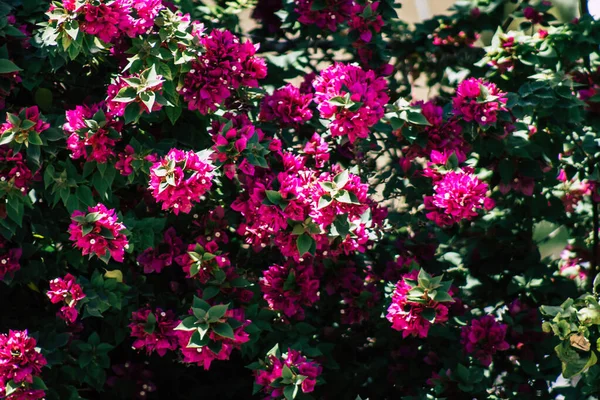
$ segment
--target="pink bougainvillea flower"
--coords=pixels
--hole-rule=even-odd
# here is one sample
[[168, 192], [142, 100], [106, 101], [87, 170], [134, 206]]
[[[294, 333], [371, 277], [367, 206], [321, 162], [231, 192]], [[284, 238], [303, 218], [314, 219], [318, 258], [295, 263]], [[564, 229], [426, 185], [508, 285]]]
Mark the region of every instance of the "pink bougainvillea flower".
[[168, 154], [152, 166], [150, 170], [150, 177], [149, 188], [156, 201], [161, 204], [163, 210], [171, 210], [177, 215], [181, 212], [186, 214], [190, 212], [194, 203], [200, 202], [205, 194], [211, 189], [214, 172], [214, 166], [209, 158], [211, 151], [197, 152], [171, 149]]
[[101, 203], [94, 207], [88, 207], [88, 214], [78, 210], [74, 211], [71, 217], [72, 222], [69, 227], [70, 239], [75, 242], [73, 246], [81, 249], [83, 255], [94, 254], [107, 263], [111, 257], [116, 261], [123, 262], [125, 249], [129, 247], [127, 238], [123, 232], [126, 228], [123, 224], [119, 222], [116, 213], [114, 209], [109, 209]]
[[317, 383], [317, 379], [322, 372], [322, 367], [315, 361], [309, 360], [298, 351], [293, 349], [288, 349], [288, 352], [279, 357], [272, 355], [268, 356], [265, 366], [254, 371], [256, 384], [262, 387], [262, 391], [268, 396], [267, 399], [277, 399], [282, 398], [285, 385], [278, 383], [284, 372], [284, 368], [292, 372], [292, 380], [301, 379], [300, 389], [304, 393], [312, 393]]
[[22, 331], [10, 330], [8, 334], [0, 334], [0, 384], [3, 388], [8, 381], [12, 380], [17, 383], [33, 383], [33, 378], [40, 375], [42, 369], [47, 363], [46, 359], [36, 347], [36, 340], [28, 336], [27, 330]]
[[[405, 280], [417, 281], [419, 271], [415, 270], [404, 275], [397, 283], [392, 296], [392, 302], [388, 308], [386, 317], [392, 324], [392, 328], [402, 332], [403, 337], [412, 336], [423, 338], [427, 337], [431, 325], [446, 322], [448, 319], [448, 305], [430, 299], [425, 303], [412, 301], [407, 298], [411, 287]], [[433, 322], [425, 318], [422, 314], [425, 309], [434, 310], [435, 316]]]
[[259, 281], [263, 296], [271, 309], [283, 312], [284, 315], [290, 318], [304, 319], [304, 307], [309, 307], [318, 300], [319, 283], [312, 265], [306, 265], [292, 266], [289, 262], [286, 266], [273, 265], [263, 272], [263, 276]]
[[273, 121], [278, 122], [283, 125], [297, 125], [310, 120], [312, 116], [312, 112], [309, 107], [312, 100], [312, 94], [302, 94], [298, 88], [290, 84], [282, 88], [275, 90], [272, 95], [268, 95], [262, 100], [259, 118], [265, 121]]
[[248, 41], [242, 43], [240, 39], [227, 30], [214, 29], [209, 34], [200, 37], [200, 44], [204, 49], [203, 53], [196, 60], [192, 62], [190, 71], [186, 74], [180, 93], [188, 105], [189, 110], [197, 110], [204, 115], [210, 111], [214, 111], [230, 97], [233, 91], [243, 86], [252, 87], [258, 87], [258, 80], [266, 77], [266, 64], [264, 60], [255, 56], [257, 47]]
[[176, 331], [178, 337], [180, 350], [183, 357], [183, 362], [186, 363], [196, 364], [203, 367], [205, 370], [209, 370], [213, 360], [228, 360], [231, 354], [234, 349], [240, 349], [241, 345], [249, 341], [250, 337], [244, 328], [249, 325], [251, 321], [246, 319], [244, 309], [228, 309], [225, 315], [226, 318], [232, 318], [238, 321], [238, 326], [234, 329], [233, 338], [226, 338], [216, 334], [212, 331], [208, 333], [210, 340], [222, 342], [218, 353], [213, 352], [208, 346], [196, 347], [187, 347], [194, 331], [184, 331], [180, 330]]
[[434, 174], [434, 186], [435, 194], [424, 198], [425, 209], [428, 211], [427, 218], [433, 221], [440, 226], [450, 226], [463, 220], [471, 220], [478, 215], [478, 209], [491, 210], [496, 205], [492, 199], [487, 197], [488, 185], [484, 182], [480, 181], [468, 168], [461, 172], [451, 171], [441, 175]]
[[385, 79], [376, 75], [372, 70], [366, 71], [357, 65], [337, 63], [320, 73], [313, 82], [315, 93], [314, 99], [322, 118], [331, 120], [330, 129], [333, 136], [345, 136], [353, 144], [357, 139], [369, 137], [369, 128], [374, 125], [384, 116], [385, 106], [389, 100], [387, 92], [387, 83]]
[[50, 281], [50, 289], [46, 293], [52, 304], [65, 303], [57, 315], [72, 325], [74, 323], [78, 315], [77, 309], [75, 308], [78, 302], [86, 297], [80, 285], [76, 283], [76, 278], [70, 274], [66, 274], [64, 278], [56, 278]]
[[162, 357], [169, 351], [177, 350], [178, 344], [178, 340], [177, 333], [174, 329], [180, 322], [170, 310], [164, 311], [159, 307], [152, 311], [148, 306], [132, 313], [132, 322], [128, 325], [131, 330], [131, 335], [135, 340], [132, 347], [137, 350], [144, 349], [148, 355], [155, 352]]
[[509, 348], [509, 344], [505, 340], [507, 325], [499, 323], [492, 315], [486, 315], [480, 318], [472, 320], [471, 324], [463, 327], [461, 333], [461, 341], [466, 352], [473, 355], [482, 365], [487, 367], [491, 364], [493, 355], [499, 351], [504, 351]]
[[454, 115], [461, 117], [466, 122], [476, 121], [480, 126], [493, 125], [497, 120], [499, 111], [506, 111], [507, 98], [505, 93], [499, 90], [495, 84], [476, 78], [470, 78], [461, 82], [458, 87], [452, 102]]

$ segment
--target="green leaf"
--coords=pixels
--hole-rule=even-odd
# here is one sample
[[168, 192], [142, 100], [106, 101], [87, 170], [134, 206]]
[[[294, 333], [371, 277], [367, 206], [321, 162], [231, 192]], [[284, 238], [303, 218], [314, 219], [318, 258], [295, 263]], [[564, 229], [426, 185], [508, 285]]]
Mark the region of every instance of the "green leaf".
[[5, 395], [8, 396], [12, 394], [19, 389], [20, 385], [13, 380], [9, 380], [5, 387]]
[[331, 234], [334, 236], [340, 236], [344, 238], [350, 233], [350, 225], [347, 214], [341, 214], [336, 216], [335, 220], [333, 222], [333, 229], [331, 229]]
[[195, 330], [197, 328], [196, 321], [197, 323], [197, 318], [193, 316], [189, 316], [189, 317], [184, 318], [181, 322], [174, 330], [178, 330], [189, 331]]
[[266, 356], [268, 357], [273, 356], [276, 358], [281, 358], [281, 353], [279, 348], [279, 344], [275, 344], [267, 353]]
[[208, 318], [209, 322], [215, 322], [224, 317], [228, 309], [229, 305], [230, 304], [223, 304], [219, 305], [211, 306], [207, 313]]
[[419, 111], [409, 111], [407, 112], [407, 116], [406, 118], [409, 123], [416, 125], [420, 125], [429, 126], [431, 125], [425, 116]]
[[31, 144], [40, 146], [43, 145], [43, 141], [41, 140], [40, 136], [37, 132], [33, 131], [32, 131], [28, 133], [28, 142]]
[[64, 29], [67, 34], [74, 40], [77, 40], [77, 38], [79, 31], [79, 24], [77, 21], [73, 20], [67, 20], [64, 24]]
[[125, 123], [128, 124], [137, 122], [141, 112], [141, 108], [137, 102], [135, 102], [128, 104], [126, 108], [124, 114], [125, 119]]
[[431, 323], [434, 323], [436, 317], [436, 313], [435, 309], [430, 308], [426, 308], [421, 312], [421, 316]]
[[11, 61], [7, 59], [0, 59], [0, 74], [3, 74], [21, 71], [23, 70], [20, 68], [15, 64]]
[[122, 88], [121, 88], [115, 97], [114, 97], [113, 101], [117, 102], [128, 103], [133, 102], [137, 97], [137, 93], [135, 89], [131, 87], [127, 86]]
[[153, 333], [156, 327], [156, 319], [155, 315], [151, 312], [150, 312], [147, 318], [147, 320], [144, 327], [144, 331], [149, 334]]
[[64, 133], [60, 130], [52, 127], [43, 132], [44, 138], [48, 141], [56, 141], [62, 139], [66, 137]]
[[195, 262], [191, 264], [189, 273], [191, 278], [192, 277], [193, 277], [199, 273], [201, 265], [202, 265], [201, 262]]
[[266, 189], [265, 194], [267, 198], [272, 204], [276, 205], [280, 205], [283, 200], [282, 195], [277, 191], [271, 190], [267, 190]]
[[296, 286], [296, 277], [294, 271], [290, 271], [284, 283], [283, 288], [284, 291], [293, 290]]
[[240, 277], [232, 279], [230, 282], [229, 282], [232, 287], [236, 288], [240, 288], [247, 287], [252, 285], [249, 281], [241, 277]]
[[155, 104], [156, 96], [154, 92], [144, 92], [140, 94], [140, 98], [145, 106], [146, 106], [148, 112], [152, 112], [153, 105]]
[[567, 380], [583, 372], [597, 363], [597, 357], [594, 351], [590, 352], [589, 356], [583, 357], [566, 342], [564, 342], [555, 347], [555, 351], [562, 362], [562, 371], [563, 375]]
[[16, 133], [12, 133], [8, 134], [0, 134], [0, 146], [3, 145], [7, 144], [13, 141], [15, 134]]
[[219, 354], [222, 349], [223, 342], [221, 341], [209, 341], [208, 343], [208, 347], [213, 353], [218, 354]]
[[[35, 103], [44, 111], [49, 111], [52, 107], [53, 99], [53, 95], [52, 91], [46, 88], [38, 88], [35, 93], [34, 97]], [[44, 131], [44, 136], [46, 136], [46, 131]]]
[[335, 176], [333, 180], [337, 187], [337, 188], [342, 189], [347, 183], [349, 179], [349, 173], [346, 169]]
[[36, 390], [48, 390], [48, 388], [44, 382], [40, 377], [34, 376], [33, 379], [33, 383], [32, 381], [31, 387]]
[[296, 243], [297, 247], [300, 257], [301, 257], [308, 252], [309, 252], [314, 243], [314, 239], [309, 235], [305, 233], [297, 237]]
[[340, 190], [335, 197], [335, 200], [342, 203], [349, 204], [360, 204], [355, 194], [346, 190]]
[[165, 107], [164, 110], [172, 125], [175, 125], [176, 121], [178, 120], [182, 113], [182, 107], [180, 106], [172, 106], [168, 107]]
[[234, 332], [232, 328], [229, 324], [225, 323], [222, 323], [218, 324], [212, 325], [212, 331], [220, 336], [231, 339], [235, 339]]
[[333, 200], [331, 196], [327, 194], [325, 194], [321, 196], [318, 202], [318, 209], [322, 209], [328, 206], [332, 203]]
[[294, 400], [298, 392], [298, 387], [300, 386], [295, 385], [285, 386], [283, 393], [286, 400]]
[[311, 11], [318, 11], [323, 10], [327, 8], [327, 4], [325, 0], [314, 0], [311, 6]]
[[424, 288], [429, 288], [432, 277], [423, 269], [420, 269], [418, 276], [418, 280], [419, 286], [423, 287]]
[[463, 365], [462, 364], [458, 364], [455, 371], [457, 377], [461, 382], [465, 382], [465, 383], [470, 381], [470, 373], [468, 369]]
[[210, 327], [211, 326], [207, 323], [196, 323], [197, 331], [199, 333], [201, 341], [202, 340], [203, 340], [208, 332]]
[[209, 286], [204, 289], [202, 294], [204, 300], [208, 300], [214, 297], [220, 293], [220, 291], [219, 287], [215, 286]]
[[194, 331], [191, 336], [186, 347], [191, 348], [200, 348], [208, 344], [209, 338], [206, 334], [207, 328], [206, 330], [202, 329], [203, 330], [197, 329], [199, 330]]
[[281, 377], [284, 379], [292, 379], [293, 377], [293, 373], [290, 368], [286, 365], [284, 365], [281, 372]]
[[453, 302], [455, 301], [449, 293], [442, 291], [437, 291], [434, 297], [433, 298], [434, 301], [439, 302]]
[[208, 311], [209, 310], [211, 306], [205, 301], [202, 299], [196, 296], [194, 296], [192, 306], [195, 308], [200, 308], [206, 311]]
[[93, 207], [96, 203], [93, 198], [93, 195], [91, 189], [87, 186], [79, 186], [76, 191], [77, 198], [84, 204], [87, 206]]

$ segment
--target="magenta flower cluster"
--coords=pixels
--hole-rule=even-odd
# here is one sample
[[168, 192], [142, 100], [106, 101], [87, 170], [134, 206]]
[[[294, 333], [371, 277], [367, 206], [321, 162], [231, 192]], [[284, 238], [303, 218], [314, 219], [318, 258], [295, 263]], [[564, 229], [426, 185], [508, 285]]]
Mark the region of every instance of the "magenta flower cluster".
[[27, 165], [23, 154], [20, 152], [15, 153], [12, 149], [7, 149], [6, 146], [0, 146], [0, 185], [6, 184], [7, 186], [16, 188], [24, 194], [26, 194], [34, 175]]
[[[137, 87], [141, 85], [139, 73], [134, 75], [120, 76], [113, 81], [107, 88], [107, 94], [106, 105], [109, 112], [116, 116], [124, 116], [126, 106], [133, 102], [138, 103], [143, 112], [148, 113], [159, 111], [163, 106], [157, 101], [152, 101], [151, 109], [144, 103], [141, 95], [143, 94], [147, 96], [151, 95], [155, 97], [162, 92], [162, 84], [163, 80], [161, 75], [156, 76], [150, 86], [145, 86], [142, 90]], [[131, 98], [118, 98], [118, 95], [121, 90], [130, 88], [135, 90], [136, 96]]]
[[44, 391], [34, 389], [30, 385], [34, 383], [34, 379], [40, 375], [42, 369], [47, 363], [46, 359], [36, 347], [36, 340], [28, 336], [27, 330], [21, 331], [16, 331], [10, 330], [8, 334], [0, 334], [0, 397], [4, 397], [4, 391], [7, 383], [11, 380], [18, 384], [24, 384], [7, 399], [13, 400], [42, 399], [45, 395]]
[[[300, 388], [303, 393], [309, 393], [313, 391], [318, 378], [322, 371], [322, 367], [315, 361], [309, 360], [298, 351], [293, 349], [288, 349], [288, 352], [279, 357], [274, 355], [270, 355], [267, 360], [266, 369], [260, 369], [255, 371], [255, 382], [262, 387], [262, 391], [271, 399], [278, 399], [283, 398], [283, 392], [286, 386], [292, 384], [296, 384], [297, 380], [301, 379]], [[291, 378], [288, 378], [288, 374], [283, 371], [291, 373]], [[284, 381], [287, 378], [290, 382]]]
[[333, 32], [337, 31], [339, 25], [345, 22], [352, 16], [355, 9], [355, 4], [354, 0], [325, 0], [326, 7], [319, 9], [314, 8], [314, 0], [297, 0], [295, 11], [299, 14], [298, 21], [303, 24], [308, 25], [315, 25], [321, 29], [327, 29]]
[[475, 121], [483, 127], [495, 124], [497, 120], [499, 112], [506, 111], [506, 104], [507, 102], [506, 93], [500, 91], [496, 85], [490, 82], [486, 82], [477, 78], [470, 78], [461, 82], [452, 101], [453, 109], [454, 114], [467, 122]]
[[493, 355], [499, 351], [504, 351], [509, 348], [509, 344], [505, 340], [507, 325], [499, 323], [492, 315], [487, 315], [477, 319], [472, 320], [471, 324], [463, 327], [461, 333], [461, 341], [466, 352], [473, 355], [482, 365], [487, 367], [491, 364]]
[[50, 287], [46, 294], [53, 304], [61, 303], [63, 304], [57, 315], [68, 323], [71, 324], [75, 323], [78, 316], [78, 311], [76, 307], [78, 302], [86, 297], [80, 285], [76, 283], [76, 278], [72, 275], [68, 273], [64, 278], [56, 278], [50, 281]]
[[[411, 287], [405, 280], [417, 281], [419, 270], [414, 270], [406, 274], [397, 282], [396, 287], [392, 295], [392, 302], [388, 308], [386, 317], [392, 324], [392, 328], [401, 332], [404, 338], [411, 336], [423, 338], [427, 337], [430, 328], [432, 324], [445, 323], [448, 319], [448, 308], [445, 304], [428, 299], [424, 303], [408, 300], [408, 294]], [[435, 311], [435, 318], [431, 321], [425, 318], [422, 314], [426, 308]]]
[[176, 231], [173, 227], [169, 227], [164, 233], [163, 240], [156, 248], [149, 248], [145, 250], [138, 256], [137, 261], [143, 268], [144, 273], [159, 273], [165, 268], [170, 266], [175, 262], [177, 258], [183, 254], [185, 250], [185, 246], [181, 238], [177, 236]]
[[330, 151], [328, 143], [318, 133], [314, 133], [304, 146], [303, 153], [307, 155], [313, 161], [316, 168], [323, 168], [330, 158]]
[[470, 169], [464, 167], [464, 171], [450, 171], [444, 174], [434, 171], [431, 172], [435, 193], [433, 196], [424, 196], [424, 202], [425, 208], [428, 212], [425, 216], [440, 226], [450, 226], [463, 220], [470, 220], [479, 215], [477, 211], [481, 209], [490, 210], [495, 207], [495, 203], [491, 198], [487, 197], [488, 185], [478, 179]]
[[[207, 241], [206, 237], [197, 237], [197, 243], [188, 245], [188, 252], [180, 257], [177, 261], [181, 266], [187, 277], [196, 279], [202, 283], [207, 283], [217, 270], [224, 269], [231, 266], [228, 254], [224, 253], [219, 249], [219, 245], [217, 240]], [[192, 272], [192, 268], [196, 269]]]
[[[371, 42], [373, 36], [373, 32], [379, 33], [384, 24], [382, 16], [376, 13], [380, 3], [381, 2], [377, 1], [376, 2], [368, 3], [363, 5], [357, 4], [354, 5], [353, 15], [349, 21], [349, 25], [353, 30], [357, 31], [360, 39], [365, 43]], [[371, 17], [364, 17], [367, 13], [371, 14]]]
[[221, 347], [218, 353], [213, 352], [208, 346], [196, 347], [187, 347], [193, 332], [194, 331], [175, 331], [177, 335], [183, 362], [201, 366], [207, 371], [210, 367], [213, 360], [228, 360], [231, 354], [234, 349], [240, 349], [241, 345], [249, 341], [250, 337], [244, 328], [252, 322], [245, 318], [245, 314], [243, 309], [238, 309], [228, 309], [224, 317], [234, 319], [239, 322], [239, 326], [234, 329], [234, 337], [233, 339], [220, 336], [211, 331], [208, 335], [212, 341], [217, 341], [221, 342]]
[[[114, 148], [116, 144], [121, 138], [120, 132], [123, 126], [122, 121], [116, 121], [113, 114], [105, 110], [103, 104], [95, 104], [90, 106], [84, 105], [78, 106], [73, 110], [66, 111], [66, 122], [63, 126], [63, 130], [69, 135], [67, 139], [67, 147], [71, 152], [71, 158], [76, 159], [84, 158], [87, 161], [94, 161], [98, 163], [106, 163], [109, 159], [115, 155]], [[93, 119], [96, 115], [101, 116], [104, 120], [99, 122]]]
[[6, 276], [10, 276], [20, 269], [20, 265], [19, 261], [21, 257], [22, 253], [22, 249], [18, 248], [14, 248], [10, 246], [8, 242], [2, 237], [0, 237], [0, 281], [4, 279]]
[[[20, 110], [18, 115], [11, 114], [7, 113], [7, 119], [0, 127], [0, 137], [11, 134], [15, 135], [13, 140], [19, 143], [24, 143], [28, 138], [30, 132], [36, 132], [38, 135], [49, 128], [50, 124], [42, 119], [37, 106], [33, 106]], [[19, 121], [15, 125], [15, 119]], [[20, 117], [24, 117], [22, 121]], [[16, 118], [11, 118], [11, 116]]]
[[148, 355], [155, 352], [162, 357], [169, 351], [177, 350], [178, 344], [177, 332], [173, 329], [180, 323], [171, 310], [163, 311], [160, 307], [153, 310], [149, 307], [144, 307], [132, 313], [131, 322], [128, 327], [131, 329], [131, 337], [136, 338], [132, 346], [136, 350], [144, 349]]
[[319, 300], [319, 280], [312, 265], [298, 265], [294, 266], [291, 262], [285, 265], [273, 265], [263, 272], [263, 276], [259, 281], [263, 296], [271, 309], [282, 312], [288, 318], [304, 319], [304, 307], [309, 307]]
[[[30, 141], [39, 145], [40, 135], [51, 126], [42, 117], [37, 106], [30, 107], [21, 109], [18, 114], [13, 114], [7, 113], [7, 119], [0, 127], [0, 139], [6, 143], [0, 146], [0, 188], [5, 192], [11, 192], [14, 188], [23, 194], [27, 194], [29, 187], [36, 176], [28, 164], [23, 152], [14, 149], [9, 147], [13, 143], [19, 146], [23, 144], [29, 146]], [[2, 210], [3, 206], [0, 206], [0, 218], [2, 218]], [[37, 136], [37, 140], [31, 140], [33, 135]]]
[[[125, 36], [132, 38], [144, 33], [154, 26], [154, 20], [164, 7], [161, 0], [122, 0], [79, 3], [73, 0], [63, 0], [62, 5], [74, 19], [78, 20], [80, 29], [86, 33], [97, 37], [107, 43], [116, 42], [120, 37]], [[49, 11], [55, 10], [56, 6], [52, 4]]]
[[156, 201], [161, 204], [163, 210], [171, 210], [177, 215], [181, 212], [186, 214], [190, 212], [194, 203], [198, 203], [211, 188], [214, 175], [214, 167], [208, 157], [209, 153], [197, 153], [193, 151], [187, 151], [176, 149], [171, 149], [166, 156], [162, 158], [151, 167], [150, 174], [149, 188]]
[[69, 227], [70, 240], [74, 241], [74, 247], [81, 249], [83, 255], [94, 254], [101, 259], [106, 262], [112, 257], [115, 261], [123, 262], [124, 256], [124, 252], [128, 247], [128, 240], [123, 232], [126, 228], [122, 223], [118, 222], [118, 218], [114, 209], [107, 209], [107, 207], [100, 203], [96, 206], [92, 207], [88, 207], [88, 214], [79, 210], [74, 211], [71, 217], [72, 222]]
[[259, 118], [264, 121], [274, 121], [284, 125], [298, 125], [310, 120], [312, 117], [312, 112], [309, 107], [312, 100], [312, 94], [304, 94], [300, 92], [300, 89], [291, 84], [285, 86], [274, 91], [272, 95], [266, 95], [262, 101]]
[[427, 144], [423, 147], [415, 143], [403, 151], [404, 155], [408, 160], [412, 160], [417, 157], [425, 157], [430, 159], [432, 163], [437, 164], [444, 165], [453, 154], [456, 156], [459, 163], [465, 162], [470, 149], [469, 145], [462, 134], [462, 128], [456, 119], [444, 120], [443, 108], [431, 101], [426, 102], [415, 102], [414, 105], [420, 106], [423, 114], [430, 125], [423, 128], [423, 132], [427, 135]]
[[225, 121], [213, 121], [212, 128], [212, 139], [215, 144], [213, 147], [216, 161], [223, 164], [223, 173], [228, 179], [233, 179], [238, 171], [243, 175], [253, 176], [255, 172], [255, 165], [249, 162], [249, 158], [244, 153], [248, 148], [249, 143], [255, 138], [257, 143], [253, 147], [265, 154], [271, 151], [279, 151], [281, 148], [281, 140], [266, 136], [262, 130], [255, 127], [245, 114], [234, 115], [229, 112], [224, 115]]
[[[365, 251], [368, 243], [375, 238], [375, 232], [385, 217], [385, 209], [379, 208], [367, 195], [369, 185], [362, 183], [359, 176], [335, 168], [330, 172], [324, 172], [307, 166], [308, 157], [283, 152], [283, 172], [276, 175], [272, 173], [244, 181], [246, 191], [235, 200], [231, 207], [245, 216], [238, 229], [238, 233], [246, 237], [246, 241], [257, 251], [273, 244], [277, 246], [283, 255], [301, 262], [306, 254], [300, 254], [297, 247], [298, 235], [303, 234], [315, 243], [315, 252], [318, 257], [334, 257], [339, 255]], [[336, 242], [329, 239], [337, 216], [345, 214], [350, 226], [348, 232], [344, 232]], [[361, 219], [365, 212], [371, 212], [371, 220]], [[308, 222], [309, 226], [299, 229]], [[274, 204], [270, 201], [275, 200], [278, 204]], [[331, 174], [338, 171], [338, 175]]]
[[313, 82], [315, 93], [314, 99], [320, 112], [321, 118], [330, 120], [330, 129], [333, 136], [347, 137], [351, 144], [360, 138], [367, 138], [370, 132], [369, 128], [376, 124], [384, 115], [386, 103], [390, 100], [387, 91], [387, 82], [383, 77], [377, 76], [375, 72], [371, 70], [366, 71], [357, 65], [351, 64], [336, 63], [320, 73]]
[[232, 91], [245, 87], [257, 87], [259, 79], [266, 77], [267, 71], [265, 60], [254, 56], [258, 47], [248, 41], [242, 43], [240, 39], [227, 30], [213, 29], [210, 34], [200, 37], [200, 44], [203, 48], [203, 52], [196, 60], [191, 63], [191, 69], [185, 76], [180, 93], [187, 104], [189, 110], [197, 110], [204, 115], [210, 111], [214, 111], [230, 97]]

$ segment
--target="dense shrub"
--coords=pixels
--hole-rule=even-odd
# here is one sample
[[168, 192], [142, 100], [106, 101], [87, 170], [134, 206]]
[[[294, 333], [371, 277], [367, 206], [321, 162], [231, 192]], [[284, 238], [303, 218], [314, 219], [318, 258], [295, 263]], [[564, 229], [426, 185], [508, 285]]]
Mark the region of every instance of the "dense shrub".
[[[600, 27], [582, 7], [582, 16], [566, 23], [557, 20], [548, 1], [471, 0], [458, 2], [448, 13], [412, 26], [397, 19], [399, 5], [390, 0], [219, 1], [211, 6], [191, 1], [77, 0], [56, 1], [16, 0], [0, 4], [0, 106], [6, 114], [0, 136], [0, 399], [172, 398], [471, 399], [587, 398], [600, 395], [598, 278], [599, 242], [600, 79], [598, 53]], [[417, 85], [428, 86], [431, 98], [422, 102], [411, 94]], [[246, 22], [249, 9], [258, 25], [249, 32]]]

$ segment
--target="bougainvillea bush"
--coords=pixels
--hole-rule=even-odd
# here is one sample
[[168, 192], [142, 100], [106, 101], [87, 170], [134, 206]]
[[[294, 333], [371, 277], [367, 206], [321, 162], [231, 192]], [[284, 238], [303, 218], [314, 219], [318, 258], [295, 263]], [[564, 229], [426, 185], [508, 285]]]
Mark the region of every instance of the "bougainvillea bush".
[[550, 1], [471, 0], [458, 2], [448, 13], [411, 26], [397, 18], [401, 5], [390, 0], [277, 0], [200, 2], [149, 0], [18, 0], [0, 3], [0, 294], [0, 398], [11, 399], [474, 399], [593, 398], [600, 395], [599, 233], [600, 171], [600, 25], [590, 17], [585, 0], [566, 19]]

